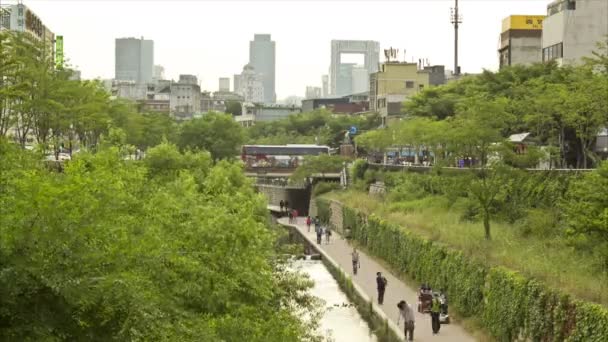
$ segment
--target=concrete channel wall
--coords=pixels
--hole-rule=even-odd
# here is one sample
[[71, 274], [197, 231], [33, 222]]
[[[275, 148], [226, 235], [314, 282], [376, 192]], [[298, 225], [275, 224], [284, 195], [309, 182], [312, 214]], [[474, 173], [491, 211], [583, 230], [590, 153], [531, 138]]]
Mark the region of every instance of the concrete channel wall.
[[[284, 226], [289, 229], [290, 235], [297, 234], [301, 239], [305, 241], [307, 248], [310, 248], [320, 255], [322, 261], [329, 271], [339, 284], [342, 290], [356, 306], [360, 314], [368, 323], [373, 332], [377, 335], [379, 341], [391, 342], [402, 341], [402, 329], [393, 322], [380, 310], [374, 305], [372, 305], [373, 300], [355, 283], [352, 280], [345, 270], [331, 257], [310, 238], [301, 233], [294, 225], [286, 223], [280, 223]], [[341, 213], [341, 205], [340, 207], [340, 215]]]

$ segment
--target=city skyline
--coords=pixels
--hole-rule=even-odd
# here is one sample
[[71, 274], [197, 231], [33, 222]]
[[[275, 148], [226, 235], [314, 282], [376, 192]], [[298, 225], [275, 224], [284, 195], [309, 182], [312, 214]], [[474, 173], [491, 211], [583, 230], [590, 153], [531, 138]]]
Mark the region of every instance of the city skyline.
[[[176, 1], [167, 6], [165, 2], [153, 1], [145, 2], [146, 16], [139, 15], [143, 1], [53, 1], [29, 0], [24, 3], [32, 8], [51, 30], [65, 37], [65, 54], [70, 63], [82, 71], [83, 78], [112, 78], [114, 73], [114, 39], [124, 37], [142, 37], [155, 41], [155, 63], [164, 66], [167, 79], [177, 79], [179, 74], [197, 74], [203, 89], [217, 91], [217, 80], [240, 72], [248, 54], [248, 44], [253, 34], [270, 34], [276, 43], [276, 86], [277, 100], [293, 95], [303, 96], [305, 86], [321, 86], [321, 76], [329, 72], [331, 40], [379, 40], [381, 49], [392, 47], [407, 51], [406, 60], [428, 59], [431, 64], [442, 64], [451, 70], [453, 62], [453, 30], [448, 18], [454, 0], [420, 1], [355, 1], [351, 2], [339, 1], [324, 2], [314, 1], [232, 1], [224, 2], [202, 1]], [[502, 19], [512, 14], [545, 14], [548, 0], [520, 1], [474, 1], [460, 0], [460, 9], [465, 21], [460, 28], [460, 64], [463, 72], [478, 73], [484, 68], [494, 70], [498, 68], [498, 43]], [[200, 13], [219, 13], [215, 16], [204, 16], [205, 20], [200, 20]], [[65, 16], [67, 10], [78, 12], [79, 16]], [[364, 19], [367, 25], [357, 24]], [[157, 25], [161, 17], [164, 25]]]

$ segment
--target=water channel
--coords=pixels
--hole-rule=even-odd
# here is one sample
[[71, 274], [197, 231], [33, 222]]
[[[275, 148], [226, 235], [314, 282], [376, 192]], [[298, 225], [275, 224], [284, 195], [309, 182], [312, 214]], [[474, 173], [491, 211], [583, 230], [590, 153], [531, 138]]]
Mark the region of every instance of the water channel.
[[325, 309], [320, 323], [319, 332], [329, 342], [377, 342], [376, 336], [372, 334], [367, 324], [362, 318], [347, 297], [340, 289], [336, 281], [325, 267], [321, 261], [313, 260], [298, 260], [294, 262], [292, 267], [309, 276], [315, 283], [314, 287], [310, 290], [312, 295], [322, 299], [325, 303]]

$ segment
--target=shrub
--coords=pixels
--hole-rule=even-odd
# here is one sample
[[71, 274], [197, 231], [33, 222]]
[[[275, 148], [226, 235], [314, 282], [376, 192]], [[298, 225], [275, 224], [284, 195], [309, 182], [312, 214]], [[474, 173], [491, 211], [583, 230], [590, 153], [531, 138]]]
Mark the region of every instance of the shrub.
[[532, 236], [545, 237], [558, 234], [557, 226], [558, 224], [558, 218], [556, 213], [551, 210], [545, 209], [531, 209], [526, 211], [525, 217], [517, 226], [520, 234], [525, 237]]
[[[441, 244], [432, 242], [405, 229], [388, 223], [374, 214], [366, 217], [353, 208], [343, 207], [343, 222], [352, 228], [352, 238], [365, 247], [372, 254], [388, 263], [395, 271], [405, 273], [417, 281], [428, 283], [434, 288], [442, 288], [446, 290], [452, 306], [463, 317], [478, 317], [486, 330], [499, 341], [529, 340], [534, 341], [604, 341], [608, 333], [608, 309], [599, 305], [575, 300], [511, 270], [501, 267], [489, 268], [464, 256], [461, 252], [452, 250]], [[532, 214], [539, 225], [547, 219], [545, 211]]]
[[340, 183], [334, 182], [320, 182], [315, 185], [312, 191], [312, 195], [314, 196], [318, 196], [332, 191], [341, 189], [341, 187]]

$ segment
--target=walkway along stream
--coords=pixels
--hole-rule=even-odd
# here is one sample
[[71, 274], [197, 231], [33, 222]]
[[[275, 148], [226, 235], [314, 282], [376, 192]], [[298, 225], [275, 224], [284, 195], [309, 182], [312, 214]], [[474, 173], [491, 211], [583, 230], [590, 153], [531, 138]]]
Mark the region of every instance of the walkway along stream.
[[[313, 227], [309, 233], [304, 222], [304, 218], [299, 217], [296, 224], [289, 223], [287, 218], [278, 219], [278, 223], [296, 230], [312, 246], [321, 254], [329, 269], [333, 266], [352, 279], [352, 286], [361, 298], [368, 302], [372, 299], [372, 308], [377, 319], [388, 320], [387, 324], [393, 335], [403, 338], [403, 325], [397, 327], [398, 311], [396, 304], [404, 298], [415, 309], [417, 301], [417, 289], [413, 289], [394, 276], [387, 270], [361, 251], [359, 251], [361, 267], [357, 275], [352, 274], [351, 252], [353, 248], [339, 234], [334, 231], [330, 243], [317, 245]], [[476, 340], [459, 325], [454, 323], [443, 325], [438, 335], [432, 336], [430, 316], [416, 313], [416, 326], [414, 336], [414, 341], [439, 341], [462, 342], [476, 341]], [[382, 272], [388, 281], [384, 302], [382, 306], [376, 304], [376, 272]]]

